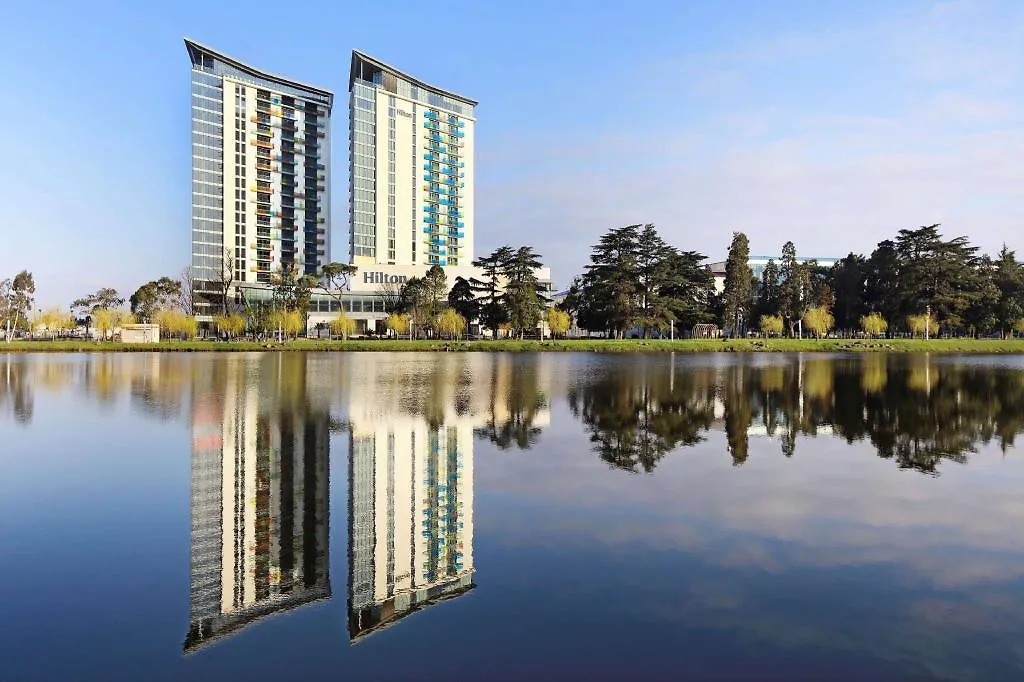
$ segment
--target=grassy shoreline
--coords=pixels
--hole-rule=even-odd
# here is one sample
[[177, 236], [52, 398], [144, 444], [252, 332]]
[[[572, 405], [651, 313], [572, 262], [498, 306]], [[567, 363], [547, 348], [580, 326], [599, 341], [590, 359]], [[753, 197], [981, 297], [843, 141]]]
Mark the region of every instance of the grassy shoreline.
[[595, 339], [546, 341], [532, 340], [462, 341], [426, 340], [361, 340], [335, 341], [303, 339], [284, 343], [242, 341], [222, 342], [200, 341], [163, 341], [158, 344], [129, 344], [76, 340], [0, 342], [0, 353], [9, 352], [242, 352], [265, 351], [302, 352], [410, 352], [603, 352], [614, 353], [647, 352], [915, 352], [990, 354], [1024, 353], [1024, 339], [997, 340], [993, 339], [876, 339], [757, 339], [615, 340]]

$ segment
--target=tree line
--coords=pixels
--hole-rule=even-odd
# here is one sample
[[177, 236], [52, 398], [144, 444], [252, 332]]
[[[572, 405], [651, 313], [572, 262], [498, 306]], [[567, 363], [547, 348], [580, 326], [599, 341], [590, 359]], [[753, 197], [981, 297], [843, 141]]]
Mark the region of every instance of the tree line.
[[[400, 284], [385, 284], [376, 292], [387, 314], [386, 329], [395, 336], [459, 338], [476, 322], [493, 336], [523, 337], [545, 324], [554, 336], [565, 335], [573, 321], [579, 328], [613, 337], [689, 335], [701, 325], [734, 335], [790, 336], [839, 334], [939, 336], [1024, 335], [1024, 267], [1006, 245], [994, 258], [983, 254], [963, 236], [945, 240], [937, 224], [899, 231], [893, 239], [882, 240], [868, 256], [851, 253], [829, 268], [798, 256], [794, 242], [784, 243], [779, 261], [769, 260], [758, 278], [751, 269], [748, 237], [735, 232], [729, 248], [721, 293], [703, 254], [670, 246], [650, 223], [609, 229], [591, 249], [590, 262], [556, 306], [536, 275], [542, 259], [531, 246], [503, 246], [474, 261], [480, 276], [449, 281], [443, 267], [433, 266], [421, 277], [412, 277]], [[16, 331], [40, 327], [57, 336], [78, 325], [94, 326], [104, 338], [120, 325], [133, 321], [158, 323], [166, 335], [187, 338], [198, 332], [195, 316], [201, 306], [214, 309], [214, 328], [224, 337], [298, 336], [306, 331], [314, 290], [336, 299], [337, 317], [328, 324], [333, 335], [347, 338], [357, 326], [346, 314], [343, 297], [357, 268], [350, 264], [328, 263], [314, 276], [286, 268], [275, 275], [267, 298], [237, 285], [227, 273], [210, 291], [200, 293], [187, 268], [179, 278], [162, 277], [142, 285], [126, 300], [112, 288], [104, 288], [74, 301], [69, 314], [58, 309], [33, 312], [35, 284], [30, 271], [0, 281], [0, 331], [9, 341]]]
[[845, 334], [860, 333], [873, 336], [895, 333], [925, 336], [943, 334], [965, 336], [1024, 334], [1024, 267], [1005, 244], [995, 258], [982, 254], [965, 236], [944, 239], [937, 224], [899, 231], [894, 239], [881, 241], [868, 256], [851, 253], [831, 267], [823, 267], [813, 260], [799, 261], [792, 241], [784, 244], [780, 261], [769, 260], [758, 281], [748, 267], [747, 238], [741, 233], [734, 234], [727, 262], [723, 306], [723, 325], [741, 333], [755, 329], [767, 335], [797, 335], [803, 328], [818, 336], [834, 331]]
[[937, 224], [899, 231], [894, 239], [881, 241], [868, 256], [851, 253], [830, 267], [799, 257], [794, 242], [785, 242], [779, 260], [769, 260], [758, 278], [750, 267], [749, 239], [743, 232], [734, 233], [725, 264], [724, 285], [719, 293], [703, 253], [680, 250], [666, 243], [651, 224], [609, 229], [593, 247], [585, 272], [574, 280], [559, 308], [571, 314], [580, 328], [618, 338], [628, 335], [688, 335], [699, 325], [720, 325], [720, 331], [730, 335], [801, 336], [835, 333], [880, 336], [895, 334], [922, 336], [954, 335], [965, 336], [1024, 334], [1024, 267], [1006, 245], [994, 258], [983, 254], [965, 236], [944, 239]]
[[[55, 337], [81, 326], [95, 330], [101, 339], [109, 338], [120, 326], [136, 322], [160, 325], [163, 336], [185, 339], [195, 337], [200, 330], [196, 317], [201, 307], [212, 311], [213, 328], [221, 336], [232, 339], [246, 334], [257, 341], [272, 336], [291, 338], [306, 334], [314, 293], [325, 294], [335, 301], [336, 317], [325, 324], [334, 336], [346, 338], [356, 332], [356, 323], [344, 310], [349, 280], [357, 271], [357, 266], [333, 262], [323, 266], [317, 275], [301, 274], [290, 268], [280, 270], [267, 288], [242, 288], [228, 275], [200, 292], [188, 268], [177, 278], [167, 276], [142, 284], [126, 300], [115, 288], [105, 287], [73, 301], [68, 312], [56, 309], [32, 315], [34, 285], [30, 272], [0, 283], [1, 322], [6, 324], [8, 339], [15, 329], [34, 329]], [[450, 287], [445, 269], [435, 264], [421, 277], [411, 277], [400, 284], [385, 284], [376, 292], [388, 314], [384, 327], [394, 336], [460, 338], [477, 321], [495, 337], [504, 334], [521, 338], [535, 332], [543, 319], [554, 334], [564, 334], [570, 326], [568, 313], [551, 307], [545, 286], [537, 279], [536, 270], [542, 267], [541, 258], [532, 247], [503, 246], [472, 263], [481, 269], [480, 278], [456, 277]]]

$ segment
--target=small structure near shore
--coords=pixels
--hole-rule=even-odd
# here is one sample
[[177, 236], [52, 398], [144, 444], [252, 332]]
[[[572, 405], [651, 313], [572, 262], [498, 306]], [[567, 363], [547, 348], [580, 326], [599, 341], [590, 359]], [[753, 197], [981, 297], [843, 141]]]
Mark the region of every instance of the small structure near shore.
[[130, 324], [121, 326], [120, 339], [122, 343], [158, 343], [160, 339], [160, 334], [159, 325], [151, 324]]

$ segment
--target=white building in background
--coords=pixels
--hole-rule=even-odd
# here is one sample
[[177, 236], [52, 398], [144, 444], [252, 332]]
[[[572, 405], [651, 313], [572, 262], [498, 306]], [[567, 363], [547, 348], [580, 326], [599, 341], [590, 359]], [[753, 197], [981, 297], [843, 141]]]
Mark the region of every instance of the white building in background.
[[427, 84], [361, 52], [353, 51], [350, 72], [350, 235], [351, 263], [363, 268], [379, 265], [417, 265], [421, 274], [429, 265], [468, 266], [474, 257], [474, 134], [476, 101]]
[[[747, 260], [756, 280], [760, 281], [764, 270], [770, 260], [774, 262], [776, 266], [781, 266], [782, 256], [773, 257], [763, 256], [752, 256]], [[726, 273], [726, 260], [708, 264], [714, 276], [714, 283], [716, 292], [721, 293], [724, 289], [724, 284]], [[822, 267], [831, 268], [842, 259], [831, 257], [798, 257], [797, 262], [804, 263], [813, 261]]]
[[[192, 66], [191, 108], [192, 150], [192, 270], [200, 294], [215, 296], [225, 268], [232, 273], [234, 283], [267, 285], [281, 268], [294, 268], [298, 274], [314, 274], [330, 259], [330, 120], [334, 95], [328, 90], [265, 72], [186, 38], [185, 43]], [[215, 307], [205, 300], [200, 303], [200, 317], [209, 316]]]

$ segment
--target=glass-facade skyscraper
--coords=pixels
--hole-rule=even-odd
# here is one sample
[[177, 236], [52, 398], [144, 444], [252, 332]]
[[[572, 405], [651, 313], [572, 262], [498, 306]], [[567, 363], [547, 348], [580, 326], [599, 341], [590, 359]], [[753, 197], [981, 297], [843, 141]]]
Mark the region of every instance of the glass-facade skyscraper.
[[359, 51], [353, 51], [350, 73], [350, 232], [351, 262], [358, 266], [378, 265], [469, 266], [473, 258], [474, 230], [474, 149], [475, 101], [422, 82]]
[[225, 284], [269, 284], [275, 274], [289, 268], [297, 275], [312, 274], [330, 260], [330, 119], [334, 97], [330, 91], [264, 72], [188, 39], [184, 40], [192, 65], [191, 107], [192, 121], [192, 276], [198, 295], [198, 315], [216, 313], [214, 301]]

